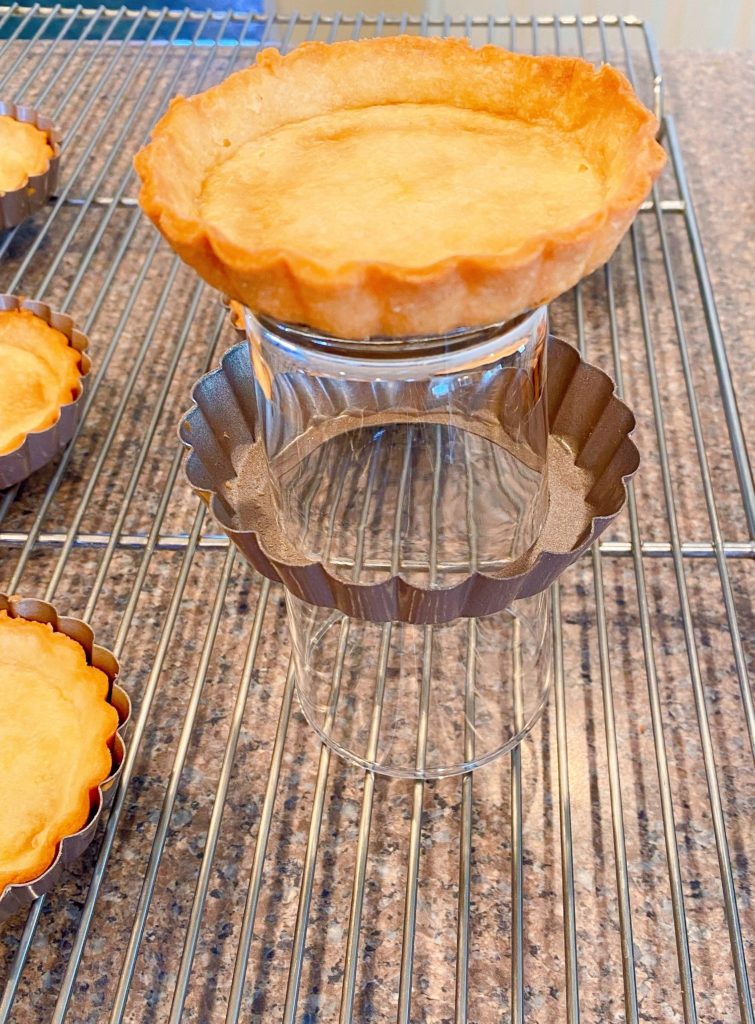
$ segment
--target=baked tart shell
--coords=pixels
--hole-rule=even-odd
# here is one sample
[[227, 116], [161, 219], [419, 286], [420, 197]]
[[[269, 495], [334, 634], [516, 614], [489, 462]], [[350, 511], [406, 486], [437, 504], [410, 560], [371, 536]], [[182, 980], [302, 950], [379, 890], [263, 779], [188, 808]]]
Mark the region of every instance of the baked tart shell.
[[119, 684], [119, 663], [112, 652], [96, 643], [91, 627], [81, 620], [60, 615], [53, 605], [44, 601], [0, 594], [0, 611], [10, 618], [46, 624], [55, 632], [70, 638], [84, 650], [87, 663], [105, 674], [108, 686], [107, 703], [117, 711], [117, 723], [107, 741], [111, 764], [82, 796], [82, 806], [72, 811], [70, 831], [60, 836], [51, 858], [48, 849], [41, 848], [35, 875], [5, 886], [0, 893], [0, 921], [25, 907], [38, 896], [51, 890], [57, 883], [64, 869], [80, 857], [90, 844], [96, 832], [102, 811], [111, 801], [127, 753], [123, 735], [131, 714], [130, 698]]
[[7, 488], [20, 482], [54, 459], [71, 440], [79, 423], [91, 368], [91, 362], [87, 353], [89, 345], [88, 337], [78, 329], [70, 316], [54, 310], [45, 303], [9, 294], [0, 294], [0, 311], [27, 310], [64, 335], [73, 349], [79, 353], [79, 382], [77, 393], [71, 400], [61, 406], [57, 418], [50, 424], [27, 434], [14, 450], [0, 454], [0, 489]]
[[[140, 204], [175, 250], [211, 284], [254, 311], [284, 322], [305, 324], [336, 337], [412, 336], [508, 320], [559, 295], [609, 259], [665, 163], [665, 155], [655, 136], [659, 125], [618, 70], [573, 58], [513, 54], [491, 45], [473, 49], [466, 40], [401, 36], [335, 43], [304, 43], [283, 58], [276, 50], [264, 50], [253, 65], [198, 96], [175, 99], [134, 162], [142, 183]], [[433, 169], [447, 164], [441, 185], [432, 185]], [[374, 187], [376, 215], [367, 214]]]
[[10, 229], [19, 225], [47, 203], [57, 186], [62, 140], [62, 135], [49, 118], [31, 107], [0, 101], [0, 116], [6, 116], [25, 124], [30, 124], [46, 134], [51, 153], [46, 167], [31, 175], [19, 187], [6, 191], [0, 190], [0, 230]]

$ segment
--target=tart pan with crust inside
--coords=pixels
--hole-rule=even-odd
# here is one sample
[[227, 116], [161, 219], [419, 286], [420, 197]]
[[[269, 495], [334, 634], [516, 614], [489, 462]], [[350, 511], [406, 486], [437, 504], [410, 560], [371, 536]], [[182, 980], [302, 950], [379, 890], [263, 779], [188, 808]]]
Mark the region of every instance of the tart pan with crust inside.
[[79, 831], [89, 821], [93, 792], [110, 776], [113, 762], [111, 748], [119, 723], [119, 713], [109, 701], [111, 682], [106, 673], [88, 661], [83, 646], [48, 623], [30, 620], [0, 608], [0, 738], [0, 777], [6, 797], [0, 810], [0, 894], [9, 886], [28, 882], [40, 876], [53, 862], [62, 839]]
[[56, 188], [61, 150], [61, 135], [49, 118], [32, 108], [0, 100], [0, 231], [16, 227], [44, 205]]

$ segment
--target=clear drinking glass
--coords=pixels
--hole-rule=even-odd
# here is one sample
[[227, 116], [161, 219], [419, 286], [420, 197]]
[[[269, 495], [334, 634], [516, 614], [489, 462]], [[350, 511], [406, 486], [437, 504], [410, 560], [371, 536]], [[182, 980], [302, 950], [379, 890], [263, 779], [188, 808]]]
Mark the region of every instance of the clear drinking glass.
[[461, 773], [482, 765], [515, 746], [535, 724], [547, 700], [551, 676], [551, 631], [549, 591], [517, 601], [502, 612], [480, 618], [457, 619], [438, 625], [414, 625], [401, 622], [374, 623], [348, 617], [339, 611], [314, 606], [286, 592], [286, 598], [295, 659], [297, 693], [305, 716], [323, 740], [345, 758], [380, 773], [409, 778], [433, 778]]
[[[374, 583], [398, 574], [420, 588], [452, 588], [476, 570], [491, 572], [522, 556], [536, 542], [548, 511], [546, 395], [547, 310], [543, 307], [511, 323], [437, 337], [345, 341], [244, 313], [255, 375], [258, 430], [274, 486], [274, 511], [280, 528], [307, 558], [320, 561], [330, 573], [352, 583]], [[507, 610], [482, 618], [418, 626], [402, 622], [368, 623], [287, 595], [300, 701], [310, 723], [339, 754], [378, 771], [413, 777], [431, 777], [467, 770], [512, 747], [529, 730], [543, 707], [550, 677], [549, 602], [544, 595], [517, 601]]]

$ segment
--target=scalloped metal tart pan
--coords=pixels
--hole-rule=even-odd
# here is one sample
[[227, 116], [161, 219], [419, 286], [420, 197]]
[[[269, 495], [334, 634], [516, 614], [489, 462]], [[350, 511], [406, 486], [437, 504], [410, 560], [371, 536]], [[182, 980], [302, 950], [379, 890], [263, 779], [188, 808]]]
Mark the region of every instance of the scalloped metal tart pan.
[[17, 226], [27, 219], [44, 205], [55, 190], [57, 184], [62, 142], [62, 135], [50, 119], [33, 108], [0, 100], [0, 115], [5, 115], [18, 121], [31, 124], [47, 134], [49, 144], [53, 152], [47, 168], [43, 173], [29, 177], [25, 184], [17, 189], [0, 193], [0, 230], [7, 230]]
[[54, 311], [45, 303], [8, 294], [0, 294], [0, 311], [27, 309], [64, 334], [73, 348], [80, 353], [80, 386], [78, 395], [70, 402], [61, 407], [58, 419], [48, 427], [29, 433], [17, 448], [0, 455], [0, 489], [7, 488], [20, 482], [54, 459], [71, 440], [81, 417], [82, 401], [87, 387], [91, 364], [88, 354], [89, 338], [76, 327], [71, 317], [64, 313]]
[[118, 682], [120, 670], [118, 661], [111, 651], [95, 643], [94, 633], [89, 625], [81, 620], [60, 615], [51, 603], [31, 598], [10, 597], [0, 593], [0, 610], [7, 612], [10, 616], [50, 624], [54, 630], [71, 638], [84, 649], [88, 663], [106, 673], [110, 683], [110, 694], [107, 701], [117, 710], [119, 723], [111, 744], [112, 766], [107, 778], [90, 794], [90, 812], [86, 824], [76, 833], [66, 836], [60, 841], [54, 860], [44, 872], [29, 882], [7, 885], [0, 894], [0, 921], [27, 907], [37, 897], [50, 891], [58, 882], [64, 869], [80, 858], [93, 840], [103, 811], [112, 801], [126, 755], [126, 746], [123, 735], [131, 715], [130, 699]]
[[253, 433], [256, 413], [248, 344], [237, 344], [224, 355], [219, 367], [198, 381], [191, 393], [195, 404], [180, 422], [179, 437], [189, 450], [185, 468], [189, 484], [209, 506], [216, 520], [257, 571], [272, 580], [283, 583], [293, 594], [315, 605], [335, 608], [358, 619], [432, 624], [467, 616], [482, 616], [500, 611], [517, 598], [530, 596], [545, 589], [596, 540], [625, 506], [627, 482], [639, 468], [640, 455], [630, 436], [636, 422], [633, 413], [616, 395], [613, 382], [604, 372], [581, 359], [575, 348], [554, 336], [549, 339], [547, 390], [550, 427], [548, 446], [549, 508], [545, 526], [537, 543], [522, 557], [493, 572], [474, 571], [449, 588], [422, 588], [396, 574], [374, 583], [355, 584], [328, 571], [322, 563], [310, 561], [293, 548], [277, 524], [264, 457]]

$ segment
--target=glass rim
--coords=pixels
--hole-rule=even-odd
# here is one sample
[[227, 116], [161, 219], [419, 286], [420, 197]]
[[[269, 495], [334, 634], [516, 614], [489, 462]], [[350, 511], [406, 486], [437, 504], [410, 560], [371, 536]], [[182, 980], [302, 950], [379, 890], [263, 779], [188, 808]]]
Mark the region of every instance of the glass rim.
[[414, 337], [381, 338], [353, 340], [330, 337], [305, 326], [280, 322], [243, 307], [247, 339], [263, 338], [285, 353], [292, 361], [301, 363], [311, 370], [331, 376], [353, 376], [358, 368], [371, 379], [408, 379], [406, 375], [418, 370], [422, 377], [471, 369], [523, 353], [532, 343], [538, 324], [547, 318], [547, 305], [542, 305], [508, 322], [460, 329], [443, 334]]

